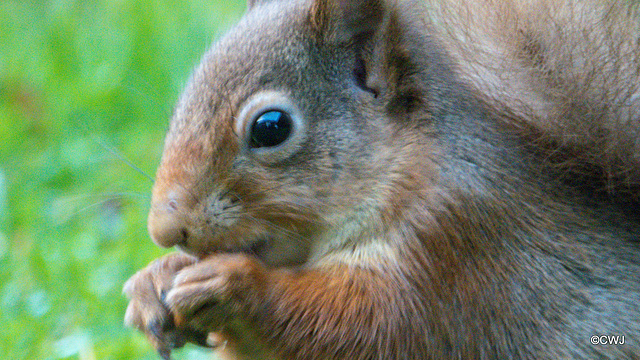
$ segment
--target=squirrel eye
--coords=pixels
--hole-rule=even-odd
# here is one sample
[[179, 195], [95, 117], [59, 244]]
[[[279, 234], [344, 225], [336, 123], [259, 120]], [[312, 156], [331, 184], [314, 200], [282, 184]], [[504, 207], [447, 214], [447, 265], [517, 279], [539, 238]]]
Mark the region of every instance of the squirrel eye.
[[276, 146], [282, 143], [288, 138], [291, 133], [293, 125], [293, 122], [289, 114], [285, 112], [277, 110], [271, 110], [263, 113], [257, 117], [251, 128], [250, 139], [249, 145], [251, 148], [270, 147]]

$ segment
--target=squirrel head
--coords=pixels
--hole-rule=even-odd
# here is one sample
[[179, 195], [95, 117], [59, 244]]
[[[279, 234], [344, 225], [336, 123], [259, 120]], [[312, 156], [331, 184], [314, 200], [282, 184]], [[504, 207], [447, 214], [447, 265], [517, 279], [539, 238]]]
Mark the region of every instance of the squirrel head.
[[425, 195], [437, 174], [434, 169], [431, 120], [442, 107], [432, 100], [446, 89], [435, 80], [448, 70], [439, 59], [437, 47], [424, 47], [429, 37], [412, 25], [417, 20], [399, 16], [391, 2], [380, 0], [265, 0], [249, 2], [249, 10], [237, 25], [205, 54], [177, 105], [165, 142], [165, 148], [154, 186], [149, 221], [150, 234], [157, 244], [167, 247], [176, 246], [199, 257], [220, 251], [246, 251], [254, 254], [270, 265], [301, 264], [319, 252], [348, 247], [387, 228], [417, 196]]

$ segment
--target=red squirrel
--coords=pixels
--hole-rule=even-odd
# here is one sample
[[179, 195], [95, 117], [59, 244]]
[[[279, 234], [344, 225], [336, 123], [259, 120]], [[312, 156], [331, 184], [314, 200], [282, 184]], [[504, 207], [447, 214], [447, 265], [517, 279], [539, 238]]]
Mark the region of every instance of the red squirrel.
[[173, 115], [152, 195], [148, 229], [155, 244], [180, 250], [151, 263], [126, 282], [124, 291], [130, 299], [124, 322], [144, 332], [163, 358], [187, 342], [214, 347], [227, 359], [639, 359], [640, 353], [640, 5], [634, 0], [471, 0], [467, 1], [343, 0], [253, 0], [239, 23], [206, 53], [190, 79]]

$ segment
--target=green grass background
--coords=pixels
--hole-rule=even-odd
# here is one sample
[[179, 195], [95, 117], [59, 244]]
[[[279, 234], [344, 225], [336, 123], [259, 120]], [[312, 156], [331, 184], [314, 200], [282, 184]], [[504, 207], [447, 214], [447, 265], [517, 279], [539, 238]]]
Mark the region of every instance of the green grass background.
[[[122, 326], [122, 319], [127, 303], [121, 292], [123, 282], [153, 259], [169, 251], [160, 249], [150, 241], [146, 232], [146, 218], [152, 181], [126, 163], [135, 164], [143, 173], [153, 176], [161, 154], [163, 138], [173, 106], [192, 68], [211, 42], [240, 17], [245, 5], [243, 1], [203, 0], [174, 1], [160, 0], [1, 0], [0, 8], [0, 359], [157, 359], [143, 335]], [[204, 358], [206, 353], [191, 347], [178, 352], [176, 358], [188, 359]]]

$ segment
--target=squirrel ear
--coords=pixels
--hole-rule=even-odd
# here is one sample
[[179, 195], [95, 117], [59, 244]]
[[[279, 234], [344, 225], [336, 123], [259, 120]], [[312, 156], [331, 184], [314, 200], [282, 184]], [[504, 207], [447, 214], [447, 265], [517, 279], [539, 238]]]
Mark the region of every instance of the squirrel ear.
[[325, 39], [332, 39], [340, 42], [347, 41], [364, 34], [375, 32], [382, 22], [385, 12], [385, 7], [384, 0], [315, 0], [312, 7], [310, 15], [310, 21], [312, 26], [319, 36]]
[[421, 54], [425, 54], [424, 43], [418, 40], [419, 33], [415, 33], [411, 24], [415, 19], [402, 16], [396, 7], [396, 0], [314, 0], [310, 15], [311, 26], [319, 41], [329, 43], [345, 43], [355, 47], [357, 55], [354, 74], [360, 87], [373, 93], [376, 97], [381, 96], [387, 103], [387, 110], [397, 116], [408, 119], [424, 119], [430, 116], [425, 112], [427, 108], [424, 104], [428, 90], [422, 86], [426, 82], [420, 78], [424, 74], [417, 70], [425, 67], [419, 63], [426, 61]]

